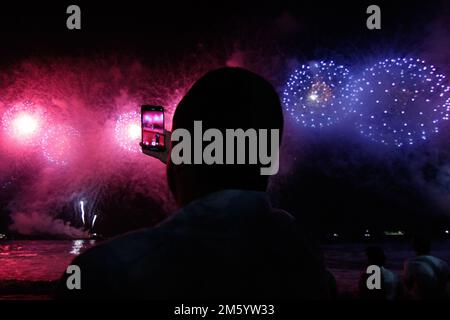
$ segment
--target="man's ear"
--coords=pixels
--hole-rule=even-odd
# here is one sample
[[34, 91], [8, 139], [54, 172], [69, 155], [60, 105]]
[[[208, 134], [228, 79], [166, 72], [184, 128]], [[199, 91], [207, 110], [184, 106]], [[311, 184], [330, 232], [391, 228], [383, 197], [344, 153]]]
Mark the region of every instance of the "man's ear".
[[167, 163], [166, 170], [167, 181], [170, 191], [172, 194], [178, 206], [181, 206], [181, 199], [179, 199], [179, 190], [177, 190], [177, 182], [175, 170], [176, 170], [175, 166], [170, 160], [170, 155]]

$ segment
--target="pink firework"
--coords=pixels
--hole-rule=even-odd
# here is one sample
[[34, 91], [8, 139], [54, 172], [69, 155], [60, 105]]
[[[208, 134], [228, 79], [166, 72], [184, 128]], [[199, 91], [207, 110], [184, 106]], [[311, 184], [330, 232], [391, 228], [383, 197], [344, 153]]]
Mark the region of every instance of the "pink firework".
[[79, 141], [79, 133], [73, 128], [69, 126], [63, 125], [57, 125], [48, 129], [43, 136], [41, 141], [41, 145], [42, 151], [46, 159], [50, 162], [57, 165], [66, 165], [72, 161], [75, 156], [77, 151], [80, 150]]
[[5, 112], [2, 118], [2, 124], [5, 134], [17, 144], [24, 145], [30, 145], [37, 144], [45, 123], [45, 115], [43, 110], [29, 103], [15, 105]]
[[124, 113], [119, 116], [116, 122], [115, 129], [115, 137], [118, 144], [124, 149], [131, 152], [139, 152], [140, 150], [139, 141], [140, 143], [141, 136], [140, 113], [133, 111]]

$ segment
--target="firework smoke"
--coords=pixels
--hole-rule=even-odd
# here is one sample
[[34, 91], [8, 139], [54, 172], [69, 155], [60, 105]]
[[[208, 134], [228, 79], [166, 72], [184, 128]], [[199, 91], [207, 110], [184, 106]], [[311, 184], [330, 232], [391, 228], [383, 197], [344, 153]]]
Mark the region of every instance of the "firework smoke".
[[[13, 194], [5, 200], [8, 206], [3, 209], [1, 214], [9, 213], [12, 220], [11, 230], [26, 235], [46, 234], [67, 237], [79, 237], [85, 235], [83, 222], [75, 207], [79, 206], [80, 198], [86, 201], [86, 223], [97, 224], [98, 209], [89, 205], [102, 207], [109, 202], [130, 200], [117, 191], [126, 186], [128, 196], [139, 195], [150, 198], [165, 212], [173, 211], [174, 205], [165, 182], [165, 167], [159, 161], [146, 156], [139, 152], [140, 126], [139, 113], [141, 104], [156, 104], [165, 106], [167, 124], [169, 129], [174, 108], [193, 81], [213, 66], [206, 64], [193, 67], [189, 70], [179, 70], [173, 65], [170, 71], [162, 68], [150, 69], [135, 59], [102, 58], [96, 59], [59, 59], [50, 63], [37, 60], [31, 60], [13, 67], [2, 76], [6, 83], [2, 85], [2, 94], [0, 98], [0, 116], [2, 123], [0, 154], [0, 168], [3, 196]], [[148, 215], [153, 215], [149, 207]]]

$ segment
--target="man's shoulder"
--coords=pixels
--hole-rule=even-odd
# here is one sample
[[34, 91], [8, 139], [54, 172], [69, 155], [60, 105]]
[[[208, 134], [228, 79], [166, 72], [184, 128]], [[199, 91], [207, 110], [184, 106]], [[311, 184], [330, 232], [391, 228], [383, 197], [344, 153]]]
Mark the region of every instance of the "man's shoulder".
[[75, 259], [74, 262], [82, 265], [88, 265], [99, 268], [106, 265], [109, 270], [110, 268], [118, 269], [151, 253], [155, 253], [160, 245], [162, 238], [161, 236], [162, 230], [156, 229], [142, 229], [125, 234], [100, 243], [87, 250]]
[[78, 266], [81, 272], [81, 286], [86, 290], [80, 290], [80, 292], [73, 292], [77, 290], [67, 290], [65, 284], [69, 274], [64, 274], [59, 284], [56, 296], [62, 299], [76, 296], [80, 298], [114, 296], [119, 296], [122, 289], [130, 285], [131, 280], [135, 280], [137, 276], [144, 275], [157, 266], [170, 258], [166, 252], [167, 246], [174, 242], [179, 243], [181, 242], [174, 239], [175, 235], [165, 228], [153, 228], [140, 230], [128, 233], [106, 241], [102, 242], [87, 250], [74, 259], [71, 264]]

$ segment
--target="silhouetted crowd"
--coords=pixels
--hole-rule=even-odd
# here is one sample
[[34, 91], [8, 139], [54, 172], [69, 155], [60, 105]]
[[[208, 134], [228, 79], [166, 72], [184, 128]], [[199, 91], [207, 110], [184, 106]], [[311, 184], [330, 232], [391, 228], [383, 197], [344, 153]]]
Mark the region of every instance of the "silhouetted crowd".
[[448, 298], [447, 284], [450, 277], [450, 270], [449, 265], [445, 261], [430, 254], [431, 248], [429, 239], [424, 236], [416, 236], [413, 240], [412, 245], [416, 256], [404, 262], [402, 277], [386, 267], [386, 257], [382, 248], [378, 246], [370, 246], [366, 248], [367, 266], [375, 266], [379, 267], [380, 273], [378, 288], [373, 288], [376, 280], [371, 278], [371, 274], [364, 270], [360, 278], [359, 285], [359, 295], [362, 299], [391, 300], [413, 299], [415, 300], [444, 299]]

